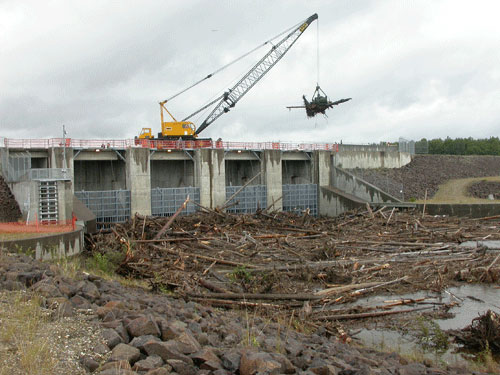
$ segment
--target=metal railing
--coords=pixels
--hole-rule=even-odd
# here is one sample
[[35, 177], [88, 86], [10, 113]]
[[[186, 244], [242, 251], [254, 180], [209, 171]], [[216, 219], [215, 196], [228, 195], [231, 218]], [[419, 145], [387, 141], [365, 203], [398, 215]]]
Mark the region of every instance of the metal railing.
[[310, 210], [310, 214], [314, 216], [318, 216], [318, 188], [317, 184], [285, 184], [283, 187], [283, 211], [295, 212], [299, 214], [308, 209]]
[[399, 152], [404, 152], [409, 153], [412, 155], [416, 154], [415, 153], [415, 141], [411, 140], [408, 140], [403, 138], [399, 138]]
[[[258, 208], [265, 209], [267, 206], [267, 189], [265, 185], [249, 185], [241, 191], [232, 199], [228, 203], [227, 212], [236, 213], [252, 213], [256, 212]], [[234, 195], [242, 186], [226, 186], [226, 199]]]
[[4, 167], [4, 171], [7, 182], [17, 182], [25, 180], [29, 178], [29, 173], [31, 166], [31, 156], [27, 152], [20, 155], [9, 155], [8, 157], [6, 153], [2, 153], [2, 163]]
[[[190, 200], [200, 204], [200, 188], [194, 187], [185, 187], [183, 188], [153, 188], [151, 191], [151, 211], [153, 216], [172, 216], [183, 203], [189, 194]], [[181, 215], [191, 214], [197, 211], [197, 207], [193, 204], [188, 204], [186, 208], [181, 213]]]
[[44, 149], [56, 147], [69, 147], [77, 149], [125, 149], [131, 147], [172, 150], [185, 149], [200, 149], [205, 148], [214, 149], [237, 150], [269, 150], [292, 151], [311, 151], [318, 150], [338, 152], [340, 146], [335, 143], [306, 143], [260, 142], [234, 142], [203, 140], [184, 141], [166, 140], [130, 139], [122, 140], [83, 140], [66, 138], [38, 139], [17, 139], [3, 138], [0, 147], [4, 147], [16, 149]]
[[30, 180], [71, 180], [72, 173], [72, 169], [62, 168], [33, 168], [29, 170], [29, 176]]

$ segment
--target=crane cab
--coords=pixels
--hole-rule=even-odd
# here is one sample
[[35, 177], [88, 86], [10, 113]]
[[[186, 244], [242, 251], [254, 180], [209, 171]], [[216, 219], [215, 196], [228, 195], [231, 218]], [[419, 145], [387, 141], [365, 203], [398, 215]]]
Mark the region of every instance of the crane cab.
[[142, 128], [142, 129], [139, 135], [139, 139], [152, 139], [153, 137], [151, 128]]

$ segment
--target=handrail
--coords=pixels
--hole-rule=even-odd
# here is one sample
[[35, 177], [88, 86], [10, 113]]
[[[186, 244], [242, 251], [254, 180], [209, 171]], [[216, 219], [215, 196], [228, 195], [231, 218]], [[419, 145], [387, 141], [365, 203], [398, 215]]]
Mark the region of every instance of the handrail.
[[239, 142], [204, 140], [160, 140], [138, 139], [129, 139], [119, 140], [103, 139], [99, 140], [95, 139], [52, 138], [48, 139], [20, 139], [2, 138], [0, 146], [12, 149], [45, 149], [59, 147], [66, 147], [76, 149], [90, 149], [95, 150], [110, 149], [143, 148], [169, 150], [215, 149], [234, 150], [259, 150], [302, 151], [313, 151], [317, 150], [338, 152], [340, 146], [336, 143], [299, 143], [277, 142]]

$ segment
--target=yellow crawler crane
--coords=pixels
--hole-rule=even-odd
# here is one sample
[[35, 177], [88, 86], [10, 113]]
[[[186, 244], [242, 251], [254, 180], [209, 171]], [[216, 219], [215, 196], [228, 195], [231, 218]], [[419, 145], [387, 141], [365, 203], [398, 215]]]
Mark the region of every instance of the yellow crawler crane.
[[[219, 117], [223, 114], [228, 112], [286, 53], [313, 21], [318, 18], [318, 14], [314, 14], [305, 20], [281, 33], [207, 76], [166, 100], [160, 102], [161, 114], [161, 131], [158, 135], [158, 138], [154, 138], [152, 134], [151, 128], [143, 128], [138, 138], [141, 139], [150, 139], [191, 140], [196, 139], [201, 132]], [[247, 56], [251, 53], [266, 45], [271, 45], [271, 48], [234, 86], [212, 101], [185, 118], [181, 121], [177, 121], [165, 106], [167, 102], [213, 76], [219, 72]], [[197, 129], [193, 123], [188, 120], [195, 115], [216, 104], [208, 116]], [[164, 121], [164, 111], [166, 111], [173, 121]], [[276, 42], [273, 41], [284, 34], [287, 35]]]

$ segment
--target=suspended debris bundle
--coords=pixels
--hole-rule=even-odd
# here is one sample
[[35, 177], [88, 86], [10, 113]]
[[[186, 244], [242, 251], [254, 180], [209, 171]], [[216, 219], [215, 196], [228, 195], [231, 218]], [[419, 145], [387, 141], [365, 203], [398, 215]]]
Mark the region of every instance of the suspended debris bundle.
[[351, 100], [351, 98], [343, 99], [338, 100], [333, 102], [328, 100], [326, 93], [325, 93], [318, 84], [310, 102], [307, 100], [305, 95], [303, 94], [304, 106], [288, 106], [289, 109], [294, 108], [305, 108], [308, 117], [313, 117], [320, 113], [326, 116], [326, 110], [333, 107], [334, 105], [338, 105]]

